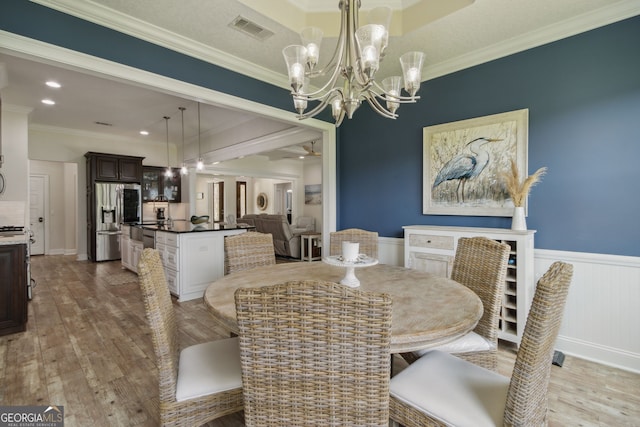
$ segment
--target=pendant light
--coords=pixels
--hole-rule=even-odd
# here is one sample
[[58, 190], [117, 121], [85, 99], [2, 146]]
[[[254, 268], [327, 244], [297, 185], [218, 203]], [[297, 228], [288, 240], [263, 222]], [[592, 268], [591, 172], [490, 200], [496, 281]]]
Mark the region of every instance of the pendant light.
[[179, 107], [182, 117], [182, 162], [181, 173], [182, 175], [186, 175], [188, 174], [188, 170], [185, 164], [184, 158], [185, 156], [185, 149], [184, 128], [184, 115], [185, 107]]
[[200, 105], [199, 101], [197, 105], [198, 109], [198, 153], [197, 170], [202, 170], [204, 166], [203, 161], [201, 155], [201, 138], [200, 117]]
[[169, 145], [169, 135], [168, 120], [171, 118], [168, 116], [164, 116], [164, 117], [166, 124], [166, 136], [167, 158], [167, 168], [165, 172], [165, 176], [169, 178], [173, 178], [173, 175], [170, 164]]

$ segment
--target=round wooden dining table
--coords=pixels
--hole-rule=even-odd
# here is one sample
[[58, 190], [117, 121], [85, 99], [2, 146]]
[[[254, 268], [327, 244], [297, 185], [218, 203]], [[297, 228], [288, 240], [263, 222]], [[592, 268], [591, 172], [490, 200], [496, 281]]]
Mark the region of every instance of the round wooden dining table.
[[[390, 294], [392, 301], [391, 353], [403, 353], [431, 347], [453, 340], [465, 334], [473, 329], [482, 315], [483, 307], [479, 297], [472, 291], [455, 281], [428, 273], [406, 268], [382, 264], [358, 269], [357, 276], [360, 281], [359, 289], [364, 291]], [[204, 295], [204, 301], [214, 318], [225, 328], [231, 332], [238, 333], [234, 296], [237, 288], [266, 286], [290, 281], [317, 280], [339, 283], [345, 274], [345, 268], [331, 265], [321, 262], [294, 262], [255, 268], [230, 274], [211, 283], [207, 288]]]

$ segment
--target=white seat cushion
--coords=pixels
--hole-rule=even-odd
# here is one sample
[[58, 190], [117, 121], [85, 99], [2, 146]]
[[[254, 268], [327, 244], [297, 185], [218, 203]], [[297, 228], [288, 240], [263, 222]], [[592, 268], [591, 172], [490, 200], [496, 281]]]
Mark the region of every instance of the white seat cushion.
[[448, 425], [466, 427], [502, 426], [509, 383], [509, 378], [465, 361], [449, 354], [434, 350], [422, 357], [391, 379], [390, 384], [390, 394], [397, 399]]
[[206, 395], [238, 388], [242, 386], [239, 344], [237, 338], [229, 338], [191, 346], [182, 350], [180, 354], [178, 376], [176, 390], [176, 401], [182, 401]]
[[495, 349], [495, 344], [486, 339], [480, 335], [472, 331], [453, 341], [440, 345], [436, 347], [417, 351], [415, 353], [420, 356], [425, 354], [432, 350], [438, 350], [443, 352], [452, 354], [455, 353], [462, 353], [483, 351], [487, 351]]

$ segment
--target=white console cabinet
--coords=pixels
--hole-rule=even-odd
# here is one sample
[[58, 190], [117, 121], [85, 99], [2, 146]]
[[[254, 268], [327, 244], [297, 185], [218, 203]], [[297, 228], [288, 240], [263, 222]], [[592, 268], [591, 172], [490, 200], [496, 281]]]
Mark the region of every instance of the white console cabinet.
[[535, 286], [533, 270], [534, 266], [534, 230], [518, 231], [507, 229], [461, 227], [429, 226], [416, 225], [412, 226], [404, 226], [404, 266], [433, 273], [440, 276], [450, 277], [455, 255], [458, 239], [462, 237], [482, 236], [502, 242], [507, 243], [511, 248], [509, 263], [499, 324], [499, 338], [519, 344], [521, 339], [530, 305], [533, 297]]
[[227, 236], [247, 232], [240, 229], [222, 231], [177, 233], [162, 231], [155, 231], [155, 247], [160, 254], [163, 264], [169, 289], [172, 294], [178, 297], [178, 301], [186, 301], [198, 298], [202, 298], [205, 290], [209, 284], [224, 275], [224, 237]]

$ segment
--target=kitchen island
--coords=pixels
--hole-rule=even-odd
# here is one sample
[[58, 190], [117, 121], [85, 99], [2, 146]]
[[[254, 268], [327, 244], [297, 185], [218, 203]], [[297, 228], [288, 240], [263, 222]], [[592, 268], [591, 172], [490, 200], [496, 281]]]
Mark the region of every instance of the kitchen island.
[[142, 229], [155, 231], [155, 247], [160, 254], [163, 264], [170, 292], [177, 297], [179, 302], [202, 298], [206, 287], [211, 283], [224, 275], [224, 237], [243, 233], [254, 227], [241, 225], [227, 225], [215, 223], [193, 224], [188, 221], [174, 221], [170, 226], [141, 224]]

